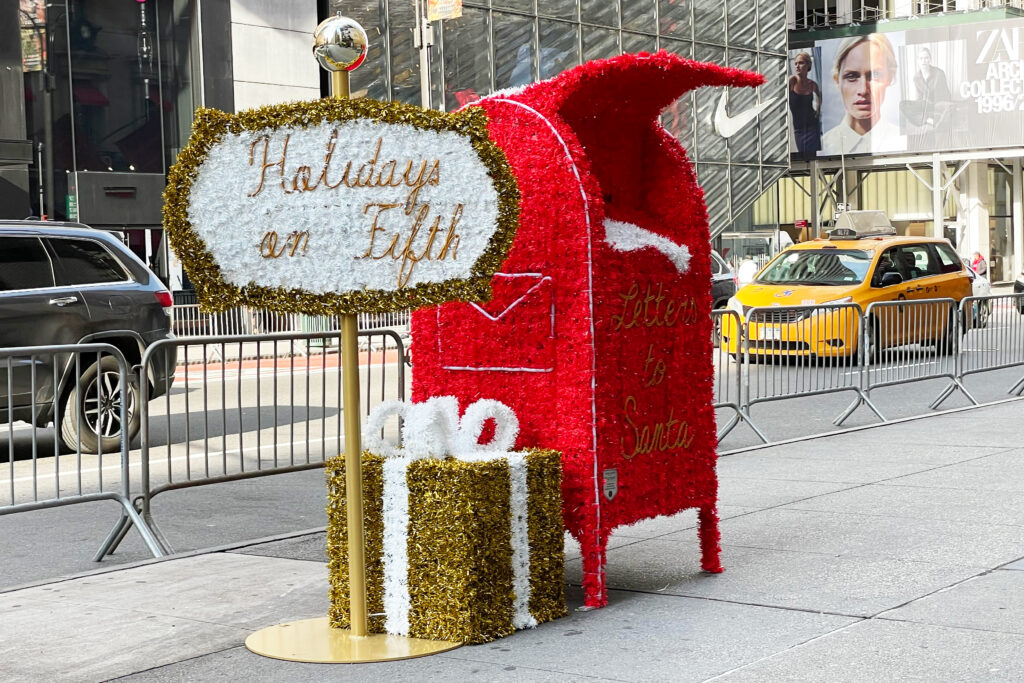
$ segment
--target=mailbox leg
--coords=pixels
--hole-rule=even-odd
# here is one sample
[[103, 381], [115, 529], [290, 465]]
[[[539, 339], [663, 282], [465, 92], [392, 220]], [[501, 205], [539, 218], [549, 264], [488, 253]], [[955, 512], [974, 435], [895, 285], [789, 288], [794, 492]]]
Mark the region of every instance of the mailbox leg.
[[581, 542], [584, 600], [584, 608], [599, 608], [607, 605], [607, 592], [605, 578], [606, 552], [607, 536], [602, 536], [597, 529], [587, 532]]
[[698, 516], [699, 524], [698, 531], [702, 556], [701, 560], [702, 570], [716, 574], [722, 572], [723, 568], [720, 561], [720, 537], [717, 512], [714, 506], [700, 507]]

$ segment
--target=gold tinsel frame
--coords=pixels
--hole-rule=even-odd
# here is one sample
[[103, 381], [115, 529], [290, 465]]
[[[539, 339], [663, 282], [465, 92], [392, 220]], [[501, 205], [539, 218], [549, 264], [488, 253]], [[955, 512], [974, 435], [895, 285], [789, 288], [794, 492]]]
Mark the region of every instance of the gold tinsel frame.
[[[486, 113], [480, 108], [470, 107], [458, 113], [445, 113], [402, 104], [363, 99], [349, 100], [325, 99], [268, 106], [233, 114], [206, 108], [197, 109], [189, 142], [170, 170], [164, 195], [163, 226], [198, 295], [200, 306], [206, 312], [218, 312], [244, 305], [284, 312], [328, 315], [345, 313], [398, 311], [453, 301], [485, 301], [491, 298], [491, 278], [505, 260], [515, 234], [519, 216], [519, 193], [517, 183], [503, 151], [488, 138]], [[481, 162], [485, 165], [498, 196], [498, 226], [486, 249], [472, 266], [469, 277], [421, 284], [392, 291], [364, 290], [333, 294], [314, 293], [301, 289], [274, 288], [251, 284], [239, 288], [225, 282], [215, 259], [186, 218], [192, 185], [211, 148], [229, 133], [255, 132], [292, 125], [305, 126], [364, 119], [391, 124], [407, 124], [424, 131], [452, 131], [469, 138]]]

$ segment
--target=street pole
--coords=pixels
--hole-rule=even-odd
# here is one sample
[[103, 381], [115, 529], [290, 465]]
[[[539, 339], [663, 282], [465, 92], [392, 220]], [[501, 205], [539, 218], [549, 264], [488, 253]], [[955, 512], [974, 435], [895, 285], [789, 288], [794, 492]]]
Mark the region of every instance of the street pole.
[[427, 13], [426, 0], [414, 0], [416, 28], [414, 30], [414, 47], [418, 50], [419, 56], [421, 99], [421, 106], [425, 109], [431, 109], [431, 98], [430, 57], [429, 53], [430, 47], [433, 43], [433, 37], [432, 28]]

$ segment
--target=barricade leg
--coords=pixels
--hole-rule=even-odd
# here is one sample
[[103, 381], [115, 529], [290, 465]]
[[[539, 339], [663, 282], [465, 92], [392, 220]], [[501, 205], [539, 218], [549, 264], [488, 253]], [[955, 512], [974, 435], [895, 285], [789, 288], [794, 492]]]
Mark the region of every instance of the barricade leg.
[[745, 407], [740, 407], [737, 411], [738, 418], [742, 421], [745, 422], [764, 444], [770, 443], [770, 439], [765, 434], [755, 423], [749, 413], [749, 408]]
[[717, 437], [718, 441], [720, 441], [726, 437], [739, 423], [742, 420], [737, 408], [732, 408], [735, 412], [734, 414], [724, 427], [718, 432]]
[[1024, 376], [1008, 391], [1009, 394], [1019, 396], [1024, 392]]
[[704, 571], [712, 573], [721, 573], [723, 569], [720, 560], [720, 543], [719, 520], [715, 506], [700, 507], [698, 514], [698, 532], [701, 550], [701, 566]]
[[882, 422], [886, 422], [887, 420], [865, 391], [857, 390], [857, 396], [849, 406], [838, 416], [833, 421], [833, 425], [840, 426], [862, 405], [866, 405]]
[[97, 552], [94, 556], [94, 561], [101, 561], [105, 556], [112, 554], [129, 529], [134, 525], [153, 557], [158, 558], [172, 553], [164, 547], [129, 499], [123, 497], [121, 501], [122, 509], [121, 516]]
[[106, 557], [113, 554], [122, 541], [132, 525], [131, 519], [126, 512], [122, 510], [120, 517], [103, 542], [93, 558], [93, 562], [100, 562]]
[[[94, 556], [93, 560], [99, 562], [115, 552], [138, 518], [140, 524], [139, 529], [145, 540], [147, 534], [152, 537], [156, 545], [160, 550], [161, 554], [153, 554], [157, 557], [173, 554], [173, 549], [164, 536], [150, 514], [148, 506], [143, 498], [139, 497], [134, 501], [134, 505], [125, 505], [120, 519], [115, 524], [100, 548]], [[134, 516], [127, 512], [128, 506], [133, 510]]]
[[960, 380], [953, 378], [940, 394], [930, 405], [930, 409], [936, 409], [946, 400], [958, 390], [974, 405], [979, 405], [978, 401], [973, 397]]

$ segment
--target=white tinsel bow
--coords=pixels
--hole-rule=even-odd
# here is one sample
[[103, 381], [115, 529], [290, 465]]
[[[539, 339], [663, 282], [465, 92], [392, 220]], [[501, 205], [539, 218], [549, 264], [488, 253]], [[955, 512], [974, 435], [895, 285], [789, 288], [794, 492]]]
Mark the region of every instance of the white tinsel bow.
[[[497, 400], [483, 399], [469, 405], [460, 421], [458, 413], [458, 400], [451, 396], [441, 396], [416, 404], [388, 400], [380, 404], [370, 413], [364, 427], [363, 444], [366, 450], [386, 458], [383, 469], [383, 542], [385, 630], [389, 633], [408, 636], [411, 604], [408, 582], [408, 562], [407, 545], [409, 518], [408, 484], [405, 472], [412, 461], [425, 458], [445, 458], [448, 454], [466, 462], [505, 458], [509, 466], [513, 586], [515, 594], [513, 625], [518, 629], [536, 626], [536, 621], [529, 610], [530, 586], [527, 467], [525, 453], [511, 451], [519, 431], [518, 419], [511, 408]], [[387, 420], [393, 415], [403, 418], [400, 445], [388, 442], [381, 435]], [[495, 435], [488, 444], [477, 443], [488, 418], [495, 421]]]
[[[508, 406], [493, 399], [482, 399], [468, 406], [460, 421], [458, 413], [458, 400], [452, 396], [440, 396], [415, 404], [392, 400], [382, 402], [370, 414], [364, 425], [363, 446], [367, 451], [389, 458], [402, 457], [414, 459], [429, 458], [443, 458], [450, 455], [463, 459], [490, 453], [511, 451], [519, 432], [519, 423], [514, 411]], [[386, 422], [392, 416], [402, 417], [401, 445], [390, 443], [381, 436]], [[495, 435], [488, 444], [477, 443], [488, 418], [495, 421]]]

